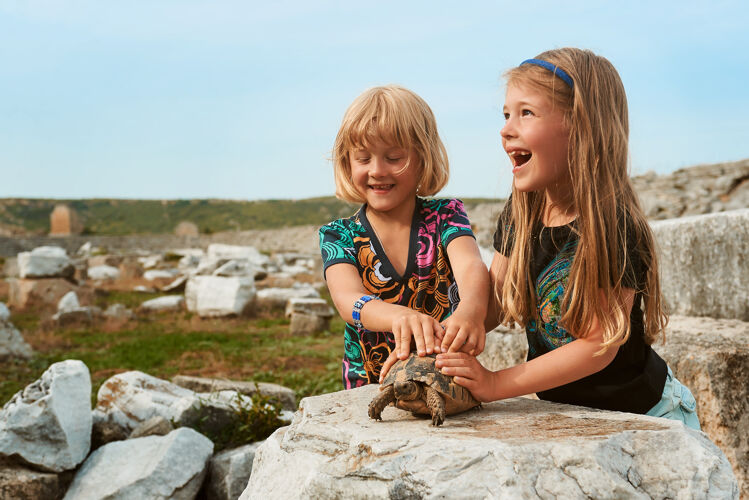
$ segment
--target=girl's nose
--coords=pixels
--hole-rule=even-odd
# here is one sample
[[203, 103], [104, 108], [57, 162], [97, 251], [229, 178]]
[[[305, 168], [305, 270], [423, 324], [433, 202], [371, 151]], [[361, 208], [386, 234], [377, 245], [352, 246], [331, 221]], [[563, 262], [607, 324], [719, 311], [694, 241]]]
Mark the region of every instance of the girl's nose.
[[377, 176], [384, 175], [385, 171], [385, 164], [384, 159], [376, 156], [373, 156], [371, 160], [370, 167], [371, 165], [370, 171], [370, 175]]
[[504, 125], [500, 131], [500, 134], [503, 139], [507, 139], [515, 136], [516, 134], [514, 123], [513, 119], [507, 119]]

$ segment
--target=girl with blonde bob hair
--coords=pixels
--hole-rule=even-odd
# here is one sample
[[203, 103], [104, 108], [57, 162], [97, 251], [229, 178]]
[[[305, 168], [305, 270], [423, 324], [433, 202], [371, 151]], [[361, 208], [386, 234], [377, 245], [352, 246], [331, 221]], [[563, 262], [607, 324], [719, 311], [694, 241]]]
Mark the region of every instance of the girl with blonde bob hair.
[[[436, 120], [430, 108], [422, 98], [413, 92], [403, 87], [395, 85], [370, 88], [360, 95], [348, 108], [336, 138], [333, 150], [333, 157], [337, 197], [352, 203], [365, 203], [363, 196], [354, 186], [351, 177], [350, 152], [365, 147], [378, 137], [390, 144], [396, 144], [405, 149], [414, 149], [422, 163], [414, 168], [421, 168], [421, 178], [418, 195], [433, 196], [447, 184], [449, 176], [449, 164], [446, 150], [437, 132]], [[404, 168], [408, 168], [412, 166], [407, 163]]]
[[514, 180], [512, 194], [500, 216], [494, 242], [496, 251], [491, 268], [494, 289], [485, 328], [494, 328], [497, 323], [525, 325], [529, 347], [528, 362], [499, 372], [488, 372], [473, 358], [460, 353], [440, 355], [436, 364], [484, 401], [532, 393], [551, 401], [679, 419], [693, 427], [699, 428], [693, 395], [673, 377], [671, 370], [650, 346], [663, 333], [667, 320], [662, 303], [654, 238], [634, 192], [628, 173], [628, 115], [626, 93], [617, 71], [608, 60], [587, 50], [564, 48], [545, 52], [508, 71], [502, 142], [512, 164]]
[[[447, 182], [449, 173], [446, 150], [439, 136], [434, 115], [424, 100], [411, 91], [399, 86], [390, 85], [367, 90], [352, 103], [345, 114], [334, 144], [333, 155], [337, 196], [342, 199], [363, 204], [354, 215], [331, 222], [320, 229], [320, 243], [326, 281], [336, 308], [345, 321], [342, 378], [344, 389], [378, 382], [396, 360], [408, 358], [413, 345], [419, 356], [445, 351], [479, 354], [484, 348], [485, 332], [483, 326], [489, 294], [489, 274], [482, 261], [462, 201], [455, 199], [424, 198], [435, 195]], [[436, 414], [432, 421], [441, 421]]]

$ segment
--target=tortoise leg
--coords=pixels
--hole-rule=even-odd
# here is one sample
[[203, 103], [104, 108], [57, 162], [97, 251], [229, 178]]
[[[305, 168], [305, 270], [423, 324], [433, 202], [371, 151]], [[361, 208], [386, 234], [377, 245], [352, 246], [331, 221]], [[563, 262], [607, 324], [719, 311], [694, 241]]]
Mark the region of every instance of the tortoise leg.
[[446, 414], [444, 398], [440, 393], [431, 387], [427, 386], [426, 388], [426, 403], [432, 416], [432, 425], [439, 426], [444, 422]]
[[392, 385], [389, 385], [382, 390], [370, 403], [368, 407], [368, 414], [370, 418], [382, 421], [381, 414], [385, 407], [392, 403], [396, 400], [394, 393], [394, 389]]

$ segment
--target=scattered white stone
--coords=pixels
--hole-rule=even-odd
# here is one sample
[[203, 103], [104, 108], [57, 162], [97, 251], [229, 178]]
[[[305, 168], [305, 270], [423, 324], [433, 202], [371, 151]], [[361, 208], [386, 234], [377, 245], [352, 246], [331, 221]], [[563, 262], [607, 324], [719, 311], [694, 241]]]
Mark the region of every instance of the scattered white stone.
[[11, 314], [9, 309], [8, 308], [5, 303], [1, 302], [0, 303], [0, 321], [9, 321], [10, 319]]
[[522, 398], [515, 398], [483, 405], [481, 409], [450, 416], [440, 428], [431, 427], [429, 420], [412, 416], [410, 412], [387, 407], [380, 422], [368, 418], [367, 405], [378, 392], [378, 385], [374, 385], [303, 399], [291, 425], [277, 430], [256, 450], [251, 478], [241, 498], [452, 498], [461, 493], [477, 498], [738, 498], [738, 486], [724, 454], [703, 434], [684, 427], [680, 422], [619, 412], [609, 412]]
[[178, 291], [182, 291], [186, 285], [187, 279], [188, 281], [188, 276], [180, 275], [168, 284], [160, 289], [165, 292]]
[[73, 275], [74, 269], [72, 262], [63, 248], [51, 246], [42, 246], [34, 249], [30, 252], [20, 252], [17, 257], [17, 262], [20, 278], [38, 278], [61, 277], [69, 277]]
[[163, 262], [163, 257], [159, 253], [155, 255], [151, 255], [143, 257], [138, 257], [137, 261], [142, 265], [143, 269], [153, 269]]
[[202, 255], [185, 255], [178, 261], [178, 269], [183, 272], [186, 272], [197, 268], [201, 261]]
[[494, 255], [496, 251], [495, 249], [482, 246], [479, 246], [479, 250], [481, 258], [485, 265], [490, 269]]
[[246, 487], [252, 471], [252, 465], [256, 450], [263, 442], [256, 442], [232, 449], [222, 451], [213, 456], [208, 465], [208, 475], [206, 479], [206, 489], [207, 497], [216, 500], [235, 500], [240, 496]]
[[221, 244], [214, 243], [209, 245], [207, 251], [207, 256], [219, 259], [247, 259], [253, 264], [258, 267], [262, 267], [268, 264], [270, 260], [268, 256], [261, 254], [256, 248], [249, 246], [241, 246]]
[[118, 268], [113, 266], [107, 265], [99, 265], [97, 266], [89, 267], [87, 273], [89, 279], [96, 281], [113, 281], [118, 279], [120, 275], [120, 272]]
[[282, 288], [274, 287], [257, 290], [256, 300], [259, 306], [278, 307], [284, 307], [291, 298], [320, 298], [319, 292], [313, 287], [308, 285], [291, 288]]
[[255, 289], [254, 280], [246, 277], [193, 276], [188, 280], [185, 291], [185, 297], [188, 311], [197, 312], [200, 317], [216, 317], [242, 314], [255, 298]]
[[138, 285], [134, 287], [133, 286], [133, 291], [137, 292], [146, 293], [154, 293], [158, 290], [152, 287], [148, 287], [144, 285]]
[[[0, 360], [11, 358], [15, 358], [28, 359], [32, 357], [33, 353], [32, 349], [26, 342], [18, 329], [8, 320], [0, 320]], [[4, 304], [0, 303], [5, 309], [7, 312], [7, 308]]]
[[281, 267], [281, 272], [280, 274], [288, 276], [296, 276], [302, 274], [309, 274], [310, 268], [306, 266], [300, 265], [285, 265]]
[[298, 313], [313, 315], [325, 318], [330, 318], [334, 316], [335, 312], [323, 298], [311, 298], [291, 297], [288, 301], [285, 311], [286, 317], [291, 317], [293, 314]]
[[179, 295], [169, 295], [155, 298], [144, 302], [141, 304], [140, 308], [147, 311], [159, 312], [168, 311], [176, 311], [182, 309], [185, 301], [183, 296]]
[[52, 365], [42, 374], [41, 378], [14, 395], [0, 412], [0, 455], [15, 457], [44, 470], [58, 472], [73, 469], [84, 460], [89, 451], [92, 425], [91, 402], [91, 384], [89, 371], [85, 364], [77, 360], [66, 360]]
[[218, 267], [212, 274], [216, 276], [232, 277], [236, 276], [255, 278], [256, 270], [249, 260], [243, 259], [233, 259]]
[[285, 409], [295, 411], [297, 408], [295, 392], [289, 388], [277, 384], [260, 382], [239, 381], [182, 375], [173, 376], [172, 382], [180, 386], [198, 393], [211, 393], [225, 391], [234, 391], [249, 397], [256, 393], [274, 398], [280, 402]]
[[158, 279], [173, 279], [178, 273], [178, 269], [152, 269], [147, 271], [143, 274], [143, 278], [149, 281], [152, 281]]
[[207, 463], [213, 452], [214, 445], [209, 439], [190, 428], [179, 428], [164, 436], [152, 436], [112, 442], [103, 446], [91, 454], [78, 472], [66, 495], [64, 500], [80, 500], [113, 498], [150, 500], [162, 499], [191, 500], [196, 497], [205, 476]]
[[108, 306], [108, 308], [103, 312], [103, 316], [115, 319], [127, 320], [132, 318], [133, 314], [131, 310], [127, 308], [124, 304], [119, 303], [115, 303]]
[[93, 251], [93, 247], [91, 242], [89, 241], [88, 241], [81, 246], [76, 253], [76, 254], [80, 256], [87, 257], [91, 255]]
[[59, 312], [66, 312], [74, 310], [80, 308], [80, 304], [77, 295], [75, 291], [71, 290], [62, 297], [58, 303], [57, 310]]

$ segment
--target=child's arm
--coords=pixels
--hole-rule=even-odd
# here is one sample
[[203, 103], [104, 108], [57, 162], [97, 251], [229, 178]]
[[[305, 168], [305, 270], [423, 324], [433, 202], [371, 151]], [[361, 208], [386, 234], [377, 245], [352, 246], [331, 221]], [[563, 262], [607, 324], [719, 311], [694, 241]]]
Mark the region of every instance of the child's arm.
[[490, 284], [489, 289], [488, 306], [484, 323], [485, 332], [491, 331], [498, 326], [499, 322], [500, 305], [496, 293], [497, 289], [501, 292], [507, 270], [508, 264], [508, 258], [495, 250], [494, 255], [489, 271]]
[[475, 240], [471, 237], [458, 237], [448, 243], [447, 252], [459, 291], [460, 299], [458, 307], [443, 323], [445, 327], [445, 334], [441, 344], [441, 352], [454, 352], [461, 351], [474, 355], [478, 355], [483, 351], [485, 344], [484, 318], [486, 317], [490, 283], [488, 270], [482, 260]]
[[[455, 382], [466, 387], [481, 401], [491, 401], [544, 391], [581, 379], [605, 368], [615, 357], [619, 347], [611, 347], [602, 355], [594, 356], [601, 348], [603, 330], [595, 317], [589, 334], [534, 359], [507, 369], [494, 372], [487, 370], [472, 356], [462, 353], [445, 353], [438, 356], [436, 365], [444, 374], [455, 376]], [[624, 289], [624, 305], [628, 315], [631, 310], [634, 299], [634, 289]]]
[[[402, 359], [406, 358], [410, 352], [411, 338], [413, 336], [419, 356], [439, 352], [439, 343], [442, 339], [443, 329], [437, 320], [427, 315], [401, 305], [390, 304], [380, 300], [373, 300], [366, 303], [361, 310], [361, 321], [366, 329], [374, 331], [392, 331], [395, 337], [396, 349], [392, 352]], [[353, 265], [342, 263], [332, 265], [326, 269], [326, 280], [333, 301], [341, 317], [346, 321], [353, 324], [352, 312], [354, 303], [363, 296], [371, 293], [366, 290], [356, 269]]]

